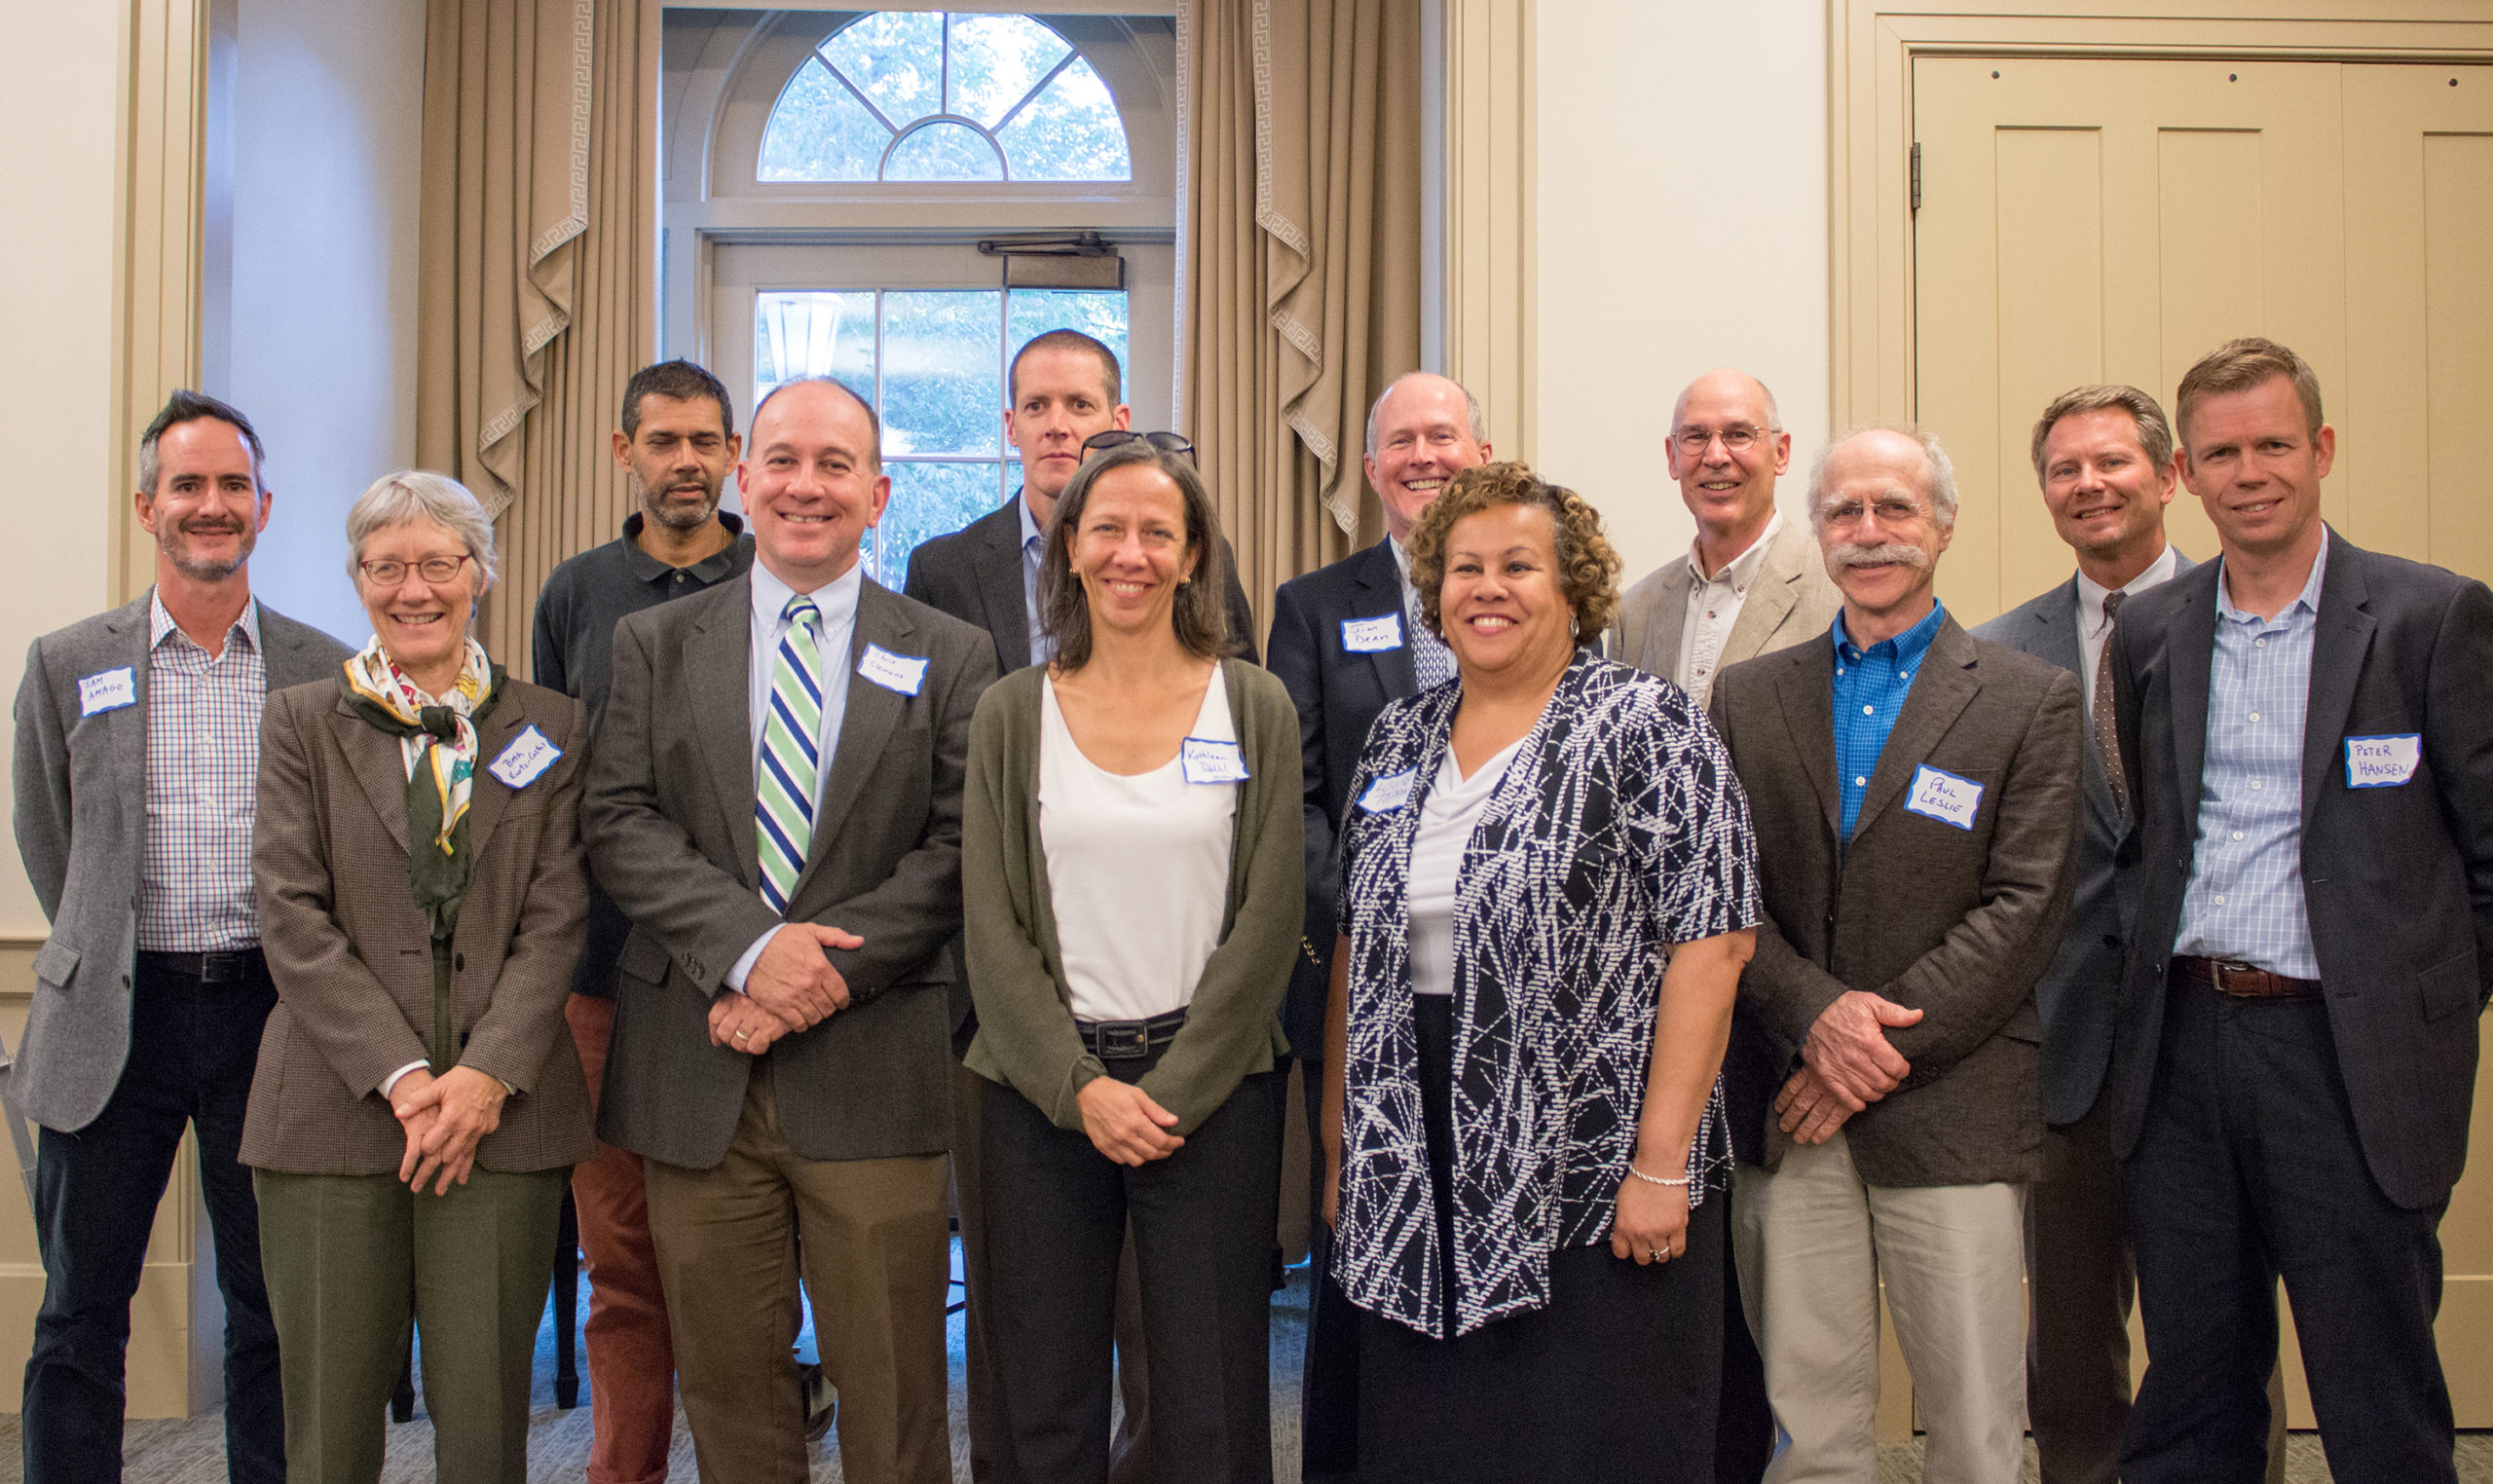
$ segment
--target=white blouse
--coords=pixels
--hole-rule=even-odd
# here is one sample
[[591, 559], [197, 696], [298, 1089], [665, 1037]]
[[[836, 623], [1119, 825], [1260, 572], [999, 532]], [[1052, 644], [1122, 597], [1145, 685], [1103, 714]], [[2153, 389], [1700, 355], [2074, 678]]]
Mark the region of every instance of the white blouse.
[[1410, 973], [1414, 994], [1449, 995], [1453, 992], [1455, 910], [1459, 871], [1466, 846], [1489, 799], [1524, 739], [1519, 738], [1485, 761], [1469, 779], [1461, 777], [1451, 745], [1447, 748], [1439, 770], [1424, 798], [1410, 860], [1407, 902]]
[[1230, 744], [1227, 749], [1181, 746], [1179, 756], [1148, 772], [1125, 776], [1100, 769], [1082, 753], [1065, 724], [1052, 678], [1044, 684], [1039, 773], [1040, 832], [1072, 1015], [1085, 1021], [1143, 1020], [1187, 1006], [1218, 939], [1226, 907], [1239, 786], [1236, 781], [1189, 782], [1189, 767], [1208, 777], [1243, 763], [1222, 675], [1214, 671], [1187, 741]]

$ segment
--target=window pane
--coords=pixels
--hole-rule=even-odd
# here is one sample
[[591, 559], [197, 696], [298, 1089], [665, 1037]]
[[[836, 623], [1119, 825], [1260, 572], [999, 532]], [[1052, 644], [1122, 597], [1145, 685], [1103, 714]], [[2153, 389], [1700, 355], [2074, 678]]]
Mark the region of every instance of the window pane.
[[764, 181], [874, 179], [890, 133], [850, 91], [836, 80], [818, 60], [808, 59], [783, 92], [765, 130], [759, 175]]
[[953, 532], [998, 507], [1000, 501], [997, 465], [989, 463], [928, 463], [890, 461], [884, 465], [894, 484], [891, 499], [880, 524], [868, 534], [873, 538], [875, 580], [896, 591], [905, 587], [909, 555], [922, 541]]
[[874, 292], [766, 291], [757, 295], [755, 407], [780, 382], [801, 375], [831, 375], [870, 401], [874, 395]]
[[948, 111], [992, 128], [1071, 50], [1059, 34], [1040, 23], [1021, 16], [957, 16], [951, 17]]
[[1130, 155], [1123, 124], [1105, 85], [1085, 59], [1072, 62], [998, 136], [1018, 180], [1128, 180], [1132, 175]]
[[867, 94], [894, 125], [903, 127], [915, 119], [941, 111], [943, 18], [940, 13], [886, 13], [870, 14], [843, 29], [821, 47], [821, 53]]
[[884, 298], [883, 445], [887, 458], [917, 454], [969, 454], [992, 456], [1000, 452], [1004, 397], [998, 352], [1002, 294], [999, 290], [885, 292]]
[[[1041, 333], [1061, 328], [1076, 329], [1103, 342], [1117, 354], [1121, 367], [1128, 362], [1128, 299], [1124, 291], [1015, 289], [1009, 293], [1007, 341], [1009, 357]], [[1118, 401], [1128, 400], [1121, 389]]]
[[994, 145], [976, 130], [962, 124], [938, 122], [907, 135], [891, 152], [882, 178], [895, 181], [961, 181], [1003, 180], [1003, 163]]

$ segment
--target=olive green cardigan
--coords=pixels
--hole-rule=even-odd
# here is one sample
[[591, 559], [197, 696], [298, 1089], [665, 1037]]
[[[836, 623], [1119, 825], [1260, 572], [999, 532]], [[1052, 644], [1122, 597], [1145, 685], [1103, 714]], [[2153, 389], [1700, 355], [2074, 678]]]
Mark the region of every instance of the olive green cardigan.
[[[964, 1060], [974, 1072], [1018, 1090], [1060, 1128], [1083, 1128], [1076, 1094], [1106, 1069], [1077, 1034], [1070, 1011], [1039, 823], [1038, 788], [1044, 666], [1008, 675], [985, 693], [974, 716], [965, 791], [962, 852], [966, 961], [980, 1027]], [[1204, 967], [1183, 1026], [1140, 1087], [1178, 1118], [1175, 1132], [1188, 1134], [1224, 1102], [1244, 1076], [1268, 1070], [1289, 1050], [1276, 1020], [1302, 934], [1305, 868], [1300, 735], [1294, 705], [1279, 680], [1252, 665], [1229, 658], [1220, 667], [1247, 771], [1236, 812], [1227, 902], [1219, 943]], [[1154, 924], [1136, 920], [1132, 931], [1152, 932]]]

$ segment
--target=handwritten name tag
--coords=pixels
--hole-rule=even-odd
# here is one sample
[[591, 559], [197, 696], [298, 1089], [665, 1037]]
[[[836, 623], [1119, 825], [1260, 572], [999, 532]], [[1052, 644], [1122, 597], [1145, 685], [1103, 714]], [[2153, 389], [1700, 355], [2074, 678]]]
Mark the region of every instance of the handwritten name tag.
[[1226, 784], [1246, 781], [1250, 776], [1244, 761], [1242, 746], [1234, 741], [1188, 737], [1181, 742], [1181, 765], [1184, 778], [1188, 784]]
[[1927, 765], [1917, 767], [1904, 806], [1906, 810], [1968, 831], [1972, 830], [1985, 786]]
[[553, 744], [532, 723], [510, 742], [489, 766], [489, 772], [511, 789], [520, 790], [532, 783], [563, 756], [563, 750]]
[[1402, 648], [1403, 642], [1400, 615], [1395, 612], [1371, 617], [1346, 619], [1341, 622], [1342, 648], [1348, 652], [1358, 653], [1385, 651]]
[[1389, 812], [1402, 807], [1408, 800], [1415, 784], [1416, 770], [1407, 770], [1375, 780], [1358, 800], [1358, 807], [1369, 813]]
[[2346, 741], [2347, 783], [2350, 789], [2401, 786], [2409, 782], [2420, 764], [2421, 747], [2420, 733], [2349, 737]]
[[125, 666], [117, 669], [83, 678], [79, 682], [82, 717], [135, 704], [134, 667]]
[[903, 695], [915, 696], [920, 692], [928, 663], [928, 658], [900, 655], [870, 643], [860, 658], [857, 673], [871, 682]]

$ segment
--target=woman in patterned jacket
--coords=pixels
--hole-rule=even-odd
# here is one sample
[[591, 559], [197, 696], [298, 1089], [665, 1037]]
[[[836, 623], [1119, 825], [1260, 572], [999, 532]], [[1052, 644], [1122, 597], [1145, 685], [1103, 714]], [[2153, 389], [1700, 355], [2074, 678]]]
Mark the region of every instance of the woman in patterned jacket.
[[1336, 1276], [1360, 1313], [1360, 1469], [1366, 1480], [1677, 1479], [1711, 1477], [1730, 1154], [1717, 1085], [1736, 985], [1760, 914], [1748, 806], [1704, 714], [1677, 686], [1600, 658], [1588, 646], [1610, 620], [1619, 564], [1589, 503], [1510, 463], [1460, 473], [1413, 533], [1410, 563], [1425, 620], [1456, 656], [1457, 679], [1389, 706], [1372, 728], [1356, 779], [1341, 849], [1345, 936], [1337, 947], [1328, 1031], [1326, 1121]]

